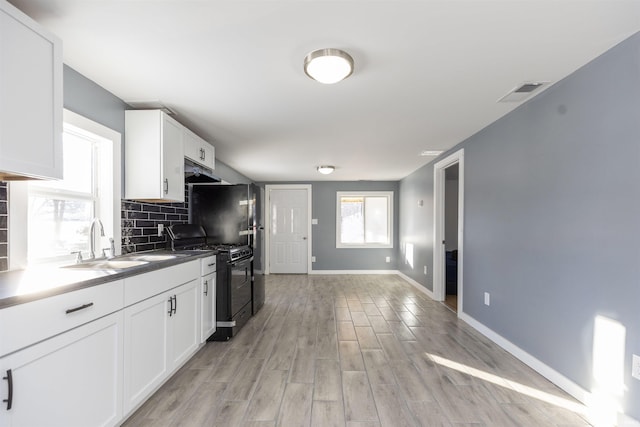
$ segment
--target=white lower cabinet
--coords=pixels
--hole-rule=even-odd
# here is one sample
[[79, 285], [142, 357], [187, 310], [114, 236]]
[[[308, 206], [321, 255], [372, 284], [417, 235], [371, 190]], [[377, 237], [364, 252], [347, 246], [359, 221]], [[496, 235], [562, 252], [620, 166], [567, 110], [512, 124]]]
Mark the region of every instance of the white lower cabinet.
[[0, 410], [0, 425], [9, 427], [28, 426], [62, 426], [66, 427], [107, 426], [119, 425], [123, 414], [121, 394], [122, 382], [123, 315], [121, 311], [101, 318], [11, 354], [0, 359], [0, 393], [2, 406]]
[[124, 414], [129, 413], [145, 400], [168, 376], [197, 350], [199, 343], [199, 329], [198, 325], [199, 315], [198, 280], [193, 280], [185, 284], [125, 308], [124, 315]]

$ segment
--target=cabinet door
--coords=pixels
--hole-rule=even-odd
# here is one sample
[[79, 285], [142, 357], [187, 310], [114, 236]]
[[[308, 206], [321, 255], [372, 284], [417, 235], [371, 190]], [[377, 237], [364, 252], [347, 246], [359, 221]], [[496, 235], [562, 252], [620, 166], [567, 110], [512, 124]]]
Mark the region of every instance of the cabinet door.
[[23, 175], [37, 177], [62, 178], [62, 45], [60, 41], [48, 33], [32, 20], [7, 2], [0, 2], [0, 177], [16, 175]]
[[199, 326], [200, 320], [200, 305], [199, 280], [195, 279], [168, 292], [174, 298], [174, 309], [170, 321], [169, 356], [172, 369], [177, 367], [189, 358], [197, 349], [200, 342], [200, 330]]
[[167, 357], [168, 346], [167, 342], [169, 322], [169, 310], [170, 306], [168, 293], [164, 293], [125, 308], [124, 313], [124, 411], [126, 415], [146, 398], [165, 378], [171, 369]]
[[197, 163], [201, 163], [200, 156], [200, 138], [187, 128], [184, 128], [184, 141], [183, 139], [184, 146], [184, 156], [189, 159]]
[[203, 141], [202, 147], [202, 163], [204, 166], [213, 170], [215, 169], [215, 150], [213, 146], [205, 141]]
[[201, 277], [201, 338], [201, 342], [203, 343], [216, 331], [216, 299], [216, 276], [215, 272]]
[[184, 201], [185, 188], [184, 187], [184, 159], [183, 136], [183, 127], [165, 114], [163, 114], [162, 133], [162, 157], [163, 179], [163, 198], [178, 201]]
[[[11, 369], [13, 391], [10, 411], [6, 409], [7, 402], [0, 409], [0, 426], [62, 426], [66, 427], [107, 426], [117, 425], [122, 418], [122, 340], [123, 318], [121, 311], [92, 322], [0, 359], [0, 370], [4, 378]], [[8, 380], [0, 381], [0, 400], [8, 398]]]

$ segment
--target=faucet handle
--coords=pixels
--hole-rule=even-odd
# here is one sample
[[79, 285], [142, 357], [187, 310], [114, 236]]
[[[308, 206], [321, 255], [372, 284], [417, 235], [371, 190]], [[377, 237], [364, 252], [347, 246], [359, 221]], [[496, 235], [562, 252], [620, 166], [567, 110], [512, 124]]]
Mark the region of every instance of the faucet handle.
[[82, 253], [81, 251], [74, 251], [70, 253], [72, 254], [76, 254], [76, 261], [75, 259], [76, 264], [79, 264], [83, 262]]

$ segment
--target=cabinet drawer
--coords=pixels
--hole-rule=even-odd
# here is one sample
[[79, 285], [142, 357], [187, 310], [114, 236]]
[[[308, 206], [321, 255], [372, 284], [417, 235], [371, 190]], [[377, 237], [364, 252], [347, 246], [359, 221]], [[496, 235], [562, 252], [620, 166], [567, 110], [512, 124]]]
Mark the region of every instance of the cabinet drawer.
[[10, 353], [91, 321], [98, 318], [122, 309], [123, 305], [123, 281], [120, 280], [54, 296], [0, 310], [0, 324], [4, 326], [0, 330], [0, 356]]
[[124, 292], [124, 305], [129, 306], [143, 300], [198, 278], [200, 275], [200, 265], [199, 260], [194, 260], [174, 266], [145, 273], [125, 279]]
[[210, 274], [216, 271], [216, 256], [214, 255], [209, 257], [203, 258], [201, 260], [201, 274], [199, 275], [204, 276]]

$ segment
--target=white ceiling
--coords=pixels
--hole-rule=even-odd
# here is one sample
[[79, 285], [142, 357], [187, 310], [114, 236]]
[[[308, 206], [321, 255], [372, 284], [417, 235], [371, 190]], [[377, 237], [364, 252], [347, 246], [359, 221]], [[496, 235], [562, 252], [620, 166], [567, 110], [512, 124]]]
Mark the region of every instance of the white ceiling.
[[[64, 40], [64, 62], [125, 101], [160, 101], [177, 113], [176, 118], [216, 146], [216, 157], [255, 181], [348, 180], [399, 180], [433, 159], [419, 156], [422, 150], [448, 149], [522, 104], [495, 102], [521, 82], [547, 81], [553, 84], [640, 29], [640, 1], [600, 0], [405, 1], [331, 0], [250, 1], [234, 0], [9, 0]], [[322, 85], [307, 78], [303, 71], [303, 58], [309, 51], [329, 47], [344, 49], [355, 59], [355, 73], [337, 85]], [[335, 173], [326, 177], [314, 169], [320, 164], [336, 165]]]

